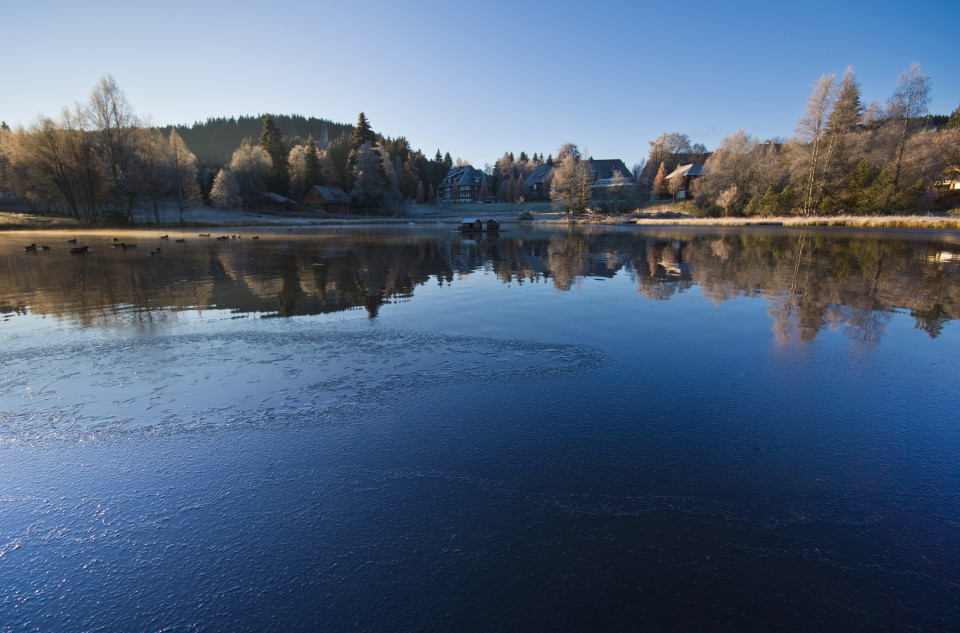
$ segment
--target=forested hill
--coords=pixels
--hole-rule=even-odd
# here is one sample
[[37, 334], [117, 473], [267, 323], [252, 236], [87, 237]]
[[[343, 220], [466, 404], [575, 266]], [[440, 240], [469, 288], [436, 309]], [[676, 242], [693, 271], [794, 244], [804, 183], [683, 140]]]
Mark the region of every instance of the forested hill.
[[[168, 134], [171, 128], [175, 128], [187, 146], [196, 156], [201, 163], [209, 167], [219, 167], [229, 162], [231, 155], [241, 144], [245, 137], [257, 142], [263, 130], [263, 115], [222, 118], [210, 118], [203, 122], [198, 122], [190, 126], [168, 126], [161, 128], [163, 132]], [[313, 117], [308, 118], [298, 115], [280, 115], [272, 114], [273, 119], [286, 141], [298, 138], [306, 140], [311, 134], [319, 145], [323, 136], [323, 128], [325, 123], [327, 138], [332, 141], [343, 134], [352, 134], [353, 125], [338, 123]]]

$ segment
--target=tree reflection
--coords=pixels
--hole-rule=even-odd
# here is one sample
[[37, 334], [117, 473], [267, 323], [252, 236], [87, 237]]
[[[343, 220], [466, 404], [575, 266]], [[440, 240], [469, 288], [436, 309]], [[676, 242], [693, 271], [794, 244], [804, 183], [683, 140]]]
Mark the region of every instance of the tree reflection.
[[384, 305], [413, 297], [417, 287], [433, 281], [441, 287], [475, 274], [491, 274], [503, 283], [551, 283], [558, 291], [568, 291], [586, 278], [627, 276], [644, 297], [662, 302], [695, 286], [717, 305], [743, 297], [766, 298], [776, 342], [811, 341], [826, 328], [841, 332], [851, 340], [871, 344], [882, 338], [894, 310], [909, 310], [919, 328], [935, 338], [960, 310], [960, 247], [950, 243], [912, 239], [885, 239], [812, 231], [751, 232], [722, 229], [719, 233], [609, 230], [540, 231], [522, 228], [516, 235], [385, 232], [263, 238], [259, 240], [194, 240], [178, 249], [165, 249], [162, 259], [113, 249], [104, 237], [90, 255], [78, 259], [54, 251], [27, 258], [13, 236], [0, 237], [0, 280], [6, 292], [0, 310], [7, 318], [27, 311], [75, 321], [81, 325], [161, 320], [180, 310], [214, 308], [284, 317], [361, 310], [376, 319]]

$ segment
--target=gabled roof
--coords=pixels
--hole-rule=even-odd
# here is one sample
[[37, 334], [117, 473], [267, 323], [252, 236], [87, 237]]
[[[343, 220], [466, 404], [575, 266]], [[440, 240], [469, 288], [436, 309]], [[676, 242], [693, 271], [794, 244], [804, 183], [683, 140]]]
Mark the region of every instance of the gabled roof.
[[692, 164], [681, 165], [667, 176], [666, 179], [670, 179], [677, 176], [683, 177], [684, 176], [702, 176], [703, 172], [704, 164], [700, 163], [690, 163]]
[[552, 170], [554, 166], [546, 163], [537, 167], [524, 181], [525, 186], [531, 189], [534, 185], [543, 183]]
[[607, 180], [613, 178], [615, 170], [620, 173], [620, 178], [633, 182], [632, 174], [621, 159], [595, 159], [590, 161], [590, 166], [595, 181], [602, 180]]
[[466, 185], [475, 185], [484, 182], [485, 176], [482, 171], [469, 165], [459, 166], [453, 166], [441, 182], [439, 186]]
[[282, 196], [278, 194], [270, 192], [261, 192], [260, 195], [273, 201], [279, 203], [286, 203], [297, 204], [296, 201]]
[[350, 203], [351, 199], [343, 190], [337, 187], [327, 187], [318, 185], [314, 185], [312, 189], [317, 191], [324, 200], [331, 202]]

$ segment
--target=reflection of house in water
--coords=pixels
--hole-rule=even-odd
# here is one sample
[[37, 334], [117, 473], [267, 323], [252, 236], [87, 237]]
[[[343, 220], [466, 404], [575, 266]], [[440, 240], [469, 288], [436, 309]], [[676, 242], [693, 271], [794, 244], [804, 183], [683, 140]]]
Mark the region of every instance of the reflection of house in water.
[[[92, 323], [121, 318], [152, 319], [182, 310], [220, 309], [266, 315], [311, 315], [356, 310], [375, 317], [383, 305], [408, 300], [417, 286], [427, 283], [450, 284], [458, 275], [491, 274], [503, 282], [550, 282], [559, 290], [569, 290], [585, 277], [611, 277], [623, 271], [635, 282], [637, 291], [654, 300], [666, 300], [696, 283], [704, 296], [718, 303], [746, 296], [767, 301], [778, 340], [813, 340], [825, 327], [842, 331], [849, 339], [871, 343], [881, 337], [891, 314], [906, 310], [930, 336], [938, 336], [947, 322], [960, 317], [960, 248], [948, 241], [837, 238], [812, 241], [807, 234], [779, 235], [744, 233], [671, 237], [664, 233], [599, 230], [547, 232], [522, 229], [513, 234], [481, 233], [465, 235], [447, 230], [418, 234], [390, 231], [251, 240], [191, 241], [161, 259], [118, 257], [112, 249], [92, 247], [91, 256], [68, 276], [54, 257], [34, 258], [25, 270], [21, 245], [15, 256], [0, 254], [0, 286], [6, 290], [0, 312], [9, 315], [21, 312], [76, 318]], [[103, 306], [126, 306], [112, 312]]]
[[934, 264], [939, 264], [943, 266], [947, 266], [951, 269], [956, 269], [960, 268], [960, 253], [948, 250], [936, 250], [928, 253], [926, 258], [927, 262]]
[[675, 239], [668, 243], [662, 242], [651, 245], [648, 250], [648, 261], [651, 265], [650, 274], [655, 277], [661, 278], [665, 277], [688, 280], [692, 279], [693, 271], [693, 266], [683, 258], [683, 245]]

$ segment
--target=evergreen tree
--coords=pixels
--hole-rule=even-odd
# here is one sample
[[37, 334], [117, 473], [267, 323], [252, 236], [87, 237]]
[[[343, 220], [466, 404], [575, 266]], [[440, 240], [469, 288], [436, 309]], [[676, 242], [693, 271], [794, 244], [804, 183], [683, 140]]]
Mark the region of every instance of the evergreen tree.
[[546, 160], [546, 164], [549, 165], [553, 166], [554, 165], [554, 161], [552, 155], [553, 154], [549, 154]]
[[263, 130], [259, 139], [259, 144], [270, 156], [272, 163], [272, 176], [268, 184], [272, 191], [285, 195], [288, 191], [290, 174], [289, 173], [288, 151], [286, 147], [282, 136], [274, 121], [272, 116], [268, 114], [263, 117]]
[[947, 124], [945, 126], [946, 129], [960, 129], [960, 106], [958, 106], [952, 113]]
[[305, 189], [308, 191], [315, 185], [324, 185], [317, 148], [312, 135], [310, 135], [306, 143], [304, 182]]
[[364, 143], [369, 142], [373, 143], [377, 141], [377, 136], [371, 128], [363, 112], [361, 112], [358, 117], [358, 121], [354, 129], [352, 145], [352, 150], [357, 151], [362, 147]]

